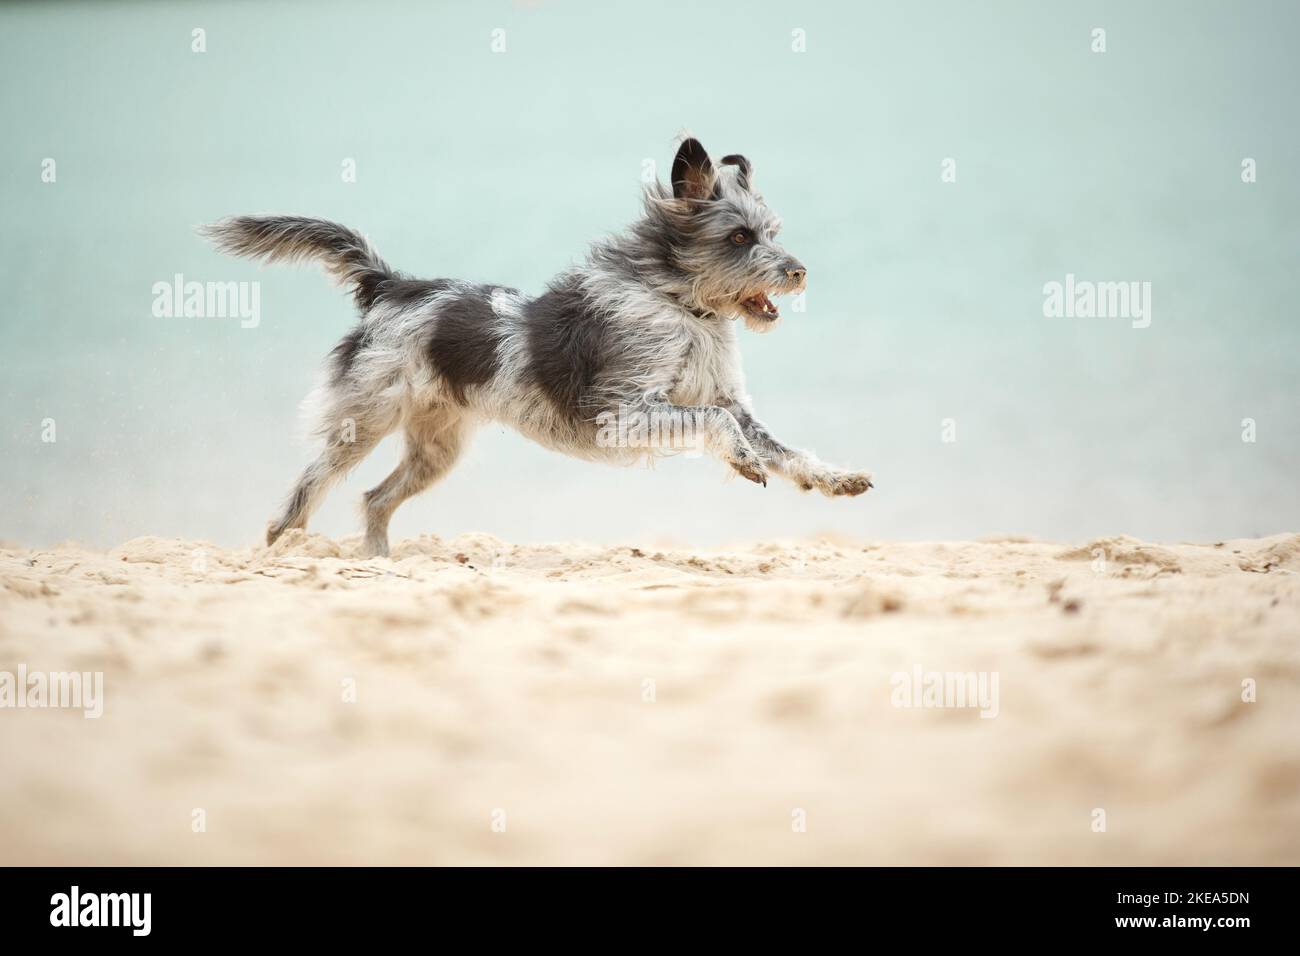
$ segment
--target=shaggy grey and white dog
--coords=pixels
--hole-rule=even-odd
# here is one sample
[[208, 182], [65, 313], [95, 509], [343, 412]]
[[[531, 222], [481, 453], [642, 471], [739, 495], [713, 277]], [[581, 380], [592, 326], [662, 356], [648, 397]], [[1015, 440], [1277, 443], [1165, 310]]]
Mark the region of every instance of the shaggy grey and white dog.
[[405, 431], [405, 456], [391, 475], [364, 495], [367, 553], [387, 555], [389, 518], [404, 500], [424, 490], [451, 469], [474, 426], [491, 420], [507, 424], [547, 447], [589, 459], [626, 463], [690, 445], [719, 457], [745, 478], [766, 486], [768, 470], [825, 495], [859, 495], [872, 486], [870, 474], [837, 469], [776, 440], [754, 416], [745, 389], [734, 320], [741, 317], [753, 331], [768, 332], [780, 318], [770, 296], [804, 289], [806, 268], [775, 241], [780, 223], [754, 188], [750, 163], [740, 155], [725, 156], [716, 168], [697, 139], [687, 138], [676, 153], [669, 188], [657, 181], [645, 190], [643, 216], [625, 232], [594, 244], [584, 265], [558, 276], [541, 296], [530, 297], [512, 288], [445, 279], [415, 280], [390, 269], [362, 236], [336, 223], [300, 217], [236, 217], [204, 228], [222, 251], [267, 262], [318, 259], [354, 296], [361, 322], [333, 350], [325, 384], [315, 394], [323, 451], [304, 471], [280, 515], [268, 527], [268, 544], [291, 528], [303, 528], [329, 487], [397, 428]]

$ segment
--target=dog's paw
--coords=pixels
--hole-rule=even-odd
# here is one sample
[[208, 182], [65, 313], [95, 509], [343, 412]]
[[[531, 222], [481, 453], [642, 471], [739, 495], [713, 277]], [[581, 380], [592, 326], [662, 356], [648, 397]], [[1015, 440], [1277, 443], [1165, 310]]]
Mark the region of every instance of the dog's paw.
[[806, 490], [816, 489], [828, 497], [861, 495], [873, 487], [871, 473], [834, 470], [827, 470], [809, 476], [801, 486]]
[[839, 495], [856, 496], [864, 493], [873, 487], [872, 477], [870, 473], [862, 472], [847, 472], [836, 476], [833, 482], [833, 495]]
[[728, 462], [736, 472], [746, 479], [767, 487], [767, 473], [762, 461], [751, 448], [738, 448]]

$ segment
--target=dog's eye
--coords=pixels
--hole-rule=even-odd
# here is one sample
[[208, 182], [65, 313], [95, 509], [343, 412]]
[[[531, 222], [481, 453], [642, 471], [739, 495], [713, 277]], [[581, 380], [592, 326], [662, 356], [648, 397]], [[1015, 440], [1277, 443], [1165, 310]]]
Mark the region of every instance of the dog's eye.
[[752, 237], [748, 230], [741, 230], [734, 232], [730, 237], [733, 244], [740, 246], [747, 245], [752, 241]]

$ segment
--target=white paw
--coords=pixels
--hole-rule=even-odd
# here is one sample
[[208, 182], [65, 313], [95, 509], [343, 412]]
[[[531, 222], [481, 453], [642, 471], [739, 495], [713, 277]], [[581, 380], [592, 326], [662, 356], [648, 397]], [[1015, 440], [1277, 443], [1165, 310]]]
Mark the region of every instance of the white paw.
[[806, 491], [815, 488], [828, 497], [841, 496], [858, 496], [873, 487], [871, 474], [866, 472], [854, 472], [828, 469], [807, 476], [800, 484]]

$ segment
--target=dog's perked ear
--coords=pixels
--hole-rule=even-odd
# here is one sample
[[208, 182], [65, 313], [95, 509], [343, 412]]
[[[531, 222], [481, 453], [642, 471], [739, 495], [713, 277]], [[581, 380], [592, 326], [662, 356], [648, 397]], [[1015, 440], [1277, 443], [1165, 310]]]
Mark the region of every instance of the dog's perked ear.
[[749, 191], [752, 172], [752, 167], [747, 158], [739, 154], [731, 154], [723, 157], [719, 162], [723, 165], [733, 165], [737, 167], [737, 183], [745, 190]]
[[715, 170], [702, 144], [696, 138], [687, 138], [680, 146], [673, 163], [671, 177], [674, 198], [702, 201], [709, 199], [713, 194], [716, 178]]

